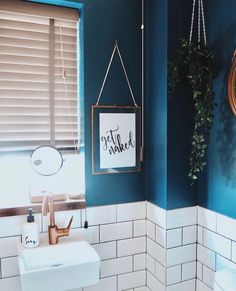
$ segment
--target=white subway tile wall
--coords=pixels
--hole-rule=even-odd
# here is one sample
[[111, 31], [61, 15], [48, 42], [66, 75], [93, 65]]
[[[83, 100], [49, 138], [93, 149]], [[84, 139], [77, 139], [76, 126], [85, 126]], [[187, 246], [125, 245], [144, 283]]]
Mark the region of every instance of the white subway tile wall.
[[166, 227], [166, 210], [163, 209], [151, 203], [147, 202], [147, 218], [150, 222], [151, 221], [157, 225], [165, 229]]
[[167, 248], [177, 247], [182, 245], [182, 239], [183, 235], [182, 232], [182, 228], [177, 228], [175, 229], [167, 230]]
[[174, 248], [167, 249], [167, 263], [166, 261], [167, 267], [168, 267], [176, 265], [181, 264], [192, 261], [195, 261], [196, 259], [196, 243], [188, 245]]
[[140, 254], [134, 255], [134, 271], [142, 270], [146, 269], [146, 253], [142, 253], [144, 254]]
[[121, 204], [117, 205], [117, 222], [126, 221], [130, 220], [145, 219], [146, 217], [146, 205], [142, 202], [135, 202], [137, 203], [133, 203]]
[[165, 286], [162, 284], [161, 283], [156, 277], [147, 270], [147, 287], [152, 291], [156, 290], [161, 291], [165, 291]]
[[210, 230], [215, 231], [216, 231], [216, 222], [217, 214], [214, 212], [204, 208], [200, 207], [198, 207], [198, 225], [199, 225]]
[[188, 208], [183, 208], [172, 210], [167, 211], [167, 221], [166, 226], [167, 224], [167, 229], [175, 228], [179, 228], [180, 226], [185, 227], [183, 226], [196, 225], [197, 223], [197, 207], [186, 207]]
[[[156, 261], [153, 257], [148, 254], [147, 253], [146, 262], [146, 266], [148, 271], [154, 275], [155, 275], [156, 269]], [[159, 264], [163, 269], [164, 271], [164, 267], [163, 266]]]
[[152, 274], [155, 274], [155, 276], [164, 286], [166, 282], [165, 283], [166, 277], [166, 268], [157, 261], [155, 261], [155, 272]]
[[132, 256], [128, 256], [128, 257], [119, 258], [102, 261], [101, 268], [101, 278], [106, 277], [110, 277], [116, 275], [132, 272], [133, 268], [133, 258]]
[[[89, 227], [86, 231], [82, 226], [84, 219], [84, 210], [79, 210], [56, 212], [56, 223], [60, 226], [66, 225], [73, 214], [74, 220], [70, 236], [88, 240], [93, 246], [101, 257], [101, 263], [100, 280], [98, 284], [79, 289], [74, 291], [141, 291], [149, 291], [146, 286], [146, 201], [142, 202], [130, 203], [97, 207], [92, 207], [87, 209], [87, 218], [89, 223]], [[21, 288], [18, 265], [18, 245], [21, 241], [21, 226], [26, 220], [26, 216], [17, 216], [13, 217], [6, 217], [0, 218], [0, 259], [1, 263], [0, 274], [0, 290], [13, 291], [21, 291]], [[47, 236], [47, 232], [48, 217], [43, 218], [38, 214], [36, 218], [40, 225], [41, 237]], [[41, 290], [45, 291], [51, 290]]]
[[181, 265], [177, 265], [172, 267], [167, 268], [167, 285], [170, 285], [175, 284], [181, 282]]
[[196, 271], [196, 253], [197, 231], [197, 207], [192, 207], [166, 211], [151, 203], [147, 202], [147, 287], [153, 291], [179, 291], [195, 291]]
[[196, 267], [197, 269], [196, 261], [194, 261], [192, 262], [186, 263], [182, 265], [182, 281], [185, 281], [196, 277]]
[[197, 238], [197, 278], [196, 291], [213, 291], [214, 272], [225, 268], [231, 268], [236, 269], [235, 245], [236, 235], [236, 220], [201, 207], [198, 207], [198, 231]]
[[[71, 215], [75, 217], [70, 236], [88, 240], [100, 255], [102, 261], [101, 265], [100, 280], [96, 285], [78, 289], [73, 291], [212, 291], [215, 271], [228, 267], [236, 269], [236, 220], [224, 216], [200, 207], [192, 207], [166, 211], [151, 203], [143, 201], [139, 202], [88, 208], [87, 215], [90, 227], [86, 230], [81, 227], [84, 219], [84, 211], [76, 210], [56, 213], [57, 223], [61, 226], [66, 225]], [[26, 220], [26, 216], [0, 217], [0, 259], [1, 263], [0, 274], [0, 290], [15, 291], [21, 291], [18, 264], [18, 245], [21, 240], [21, 225]], [[40, 225], [41, 236], [47, 236], [47, 217], [43, 219], [39, 214], [36, 218]]]
[[166, 288], [166, 291], [188, 291], [195, 290], [195, 286], [196, 282], [195, 277], [194, 279], [186, 281], [176, 284], [169, 286]]
[[11, 277], [13, 277], [19, 275], [18, 258], [16, 255], [15, 257], [3, 258], [1, 260], [1, 264], [2, 278]]

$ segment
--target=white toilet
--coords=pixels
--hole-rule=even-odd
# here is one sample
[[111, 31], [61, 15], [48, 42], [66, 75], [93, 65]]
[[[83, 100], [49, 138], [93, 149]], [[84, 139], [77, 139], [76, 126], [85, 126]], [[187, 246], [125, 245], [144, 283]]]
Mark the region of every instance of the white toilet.
[[218, 271], [215, 273], [214, 286], [214, 291], [236, 291], [236, 270], [227, 269], [223, 269], [223, 270]]

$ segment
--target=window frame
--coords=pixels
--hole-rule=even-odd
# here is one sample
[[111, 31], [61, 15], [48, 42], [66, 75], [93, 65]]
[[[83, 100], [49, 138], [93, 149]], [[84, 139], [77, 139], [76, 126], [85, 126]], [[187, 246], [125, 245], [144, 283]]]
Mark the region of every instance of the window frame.
[[[61, 7], [77, 9], [79, 15], [79, 19], [77, 23], [77, 65], [78, 70], [77, 71], [77, 86], [78, 116], [78, 129], [79, 137], [78, 135], [79, 140], [78, 149], [79, 149], [78, 154], [80, 151], [84, 152], [84, 50], [83, 41], [84, 37], [83, 30], [83, 16], [82, 9], [84, 5], [80, 3], [72, 1], [69, 2], [64, 0], [24, 0], [18, 2], [28, 2], [48, 5], [53, 6], [57, 6]], [[21, 150], [12, 150], [0, 151], [0, 156], [13, 155], [28, 155], [33, 150], [31, 149]], [[64, 148], [55, 146], [64, 153], [70, 153], [76, 149], [73, 147]], [[46, 142], [45, 144], [50, 144], [50, 140], [48, 143]], [[36, 148], [37, 146], [33, 147]]]
[[[80, 108], [80, 126], [84, 128], [84, 119], [85, 114], [84, 109], [84, 41], [83, 43], [84, 37], [84, 17], [83, 12], [84, 4], [73, 1], [57, 0], [23, 0], [27, 2], [46, 4], [54, 6], [58, 6], [77, 9], [80, 11], [80, 16], [78, 25], [77, 29], [79, 36], [77, 39], [80, 43], [80, 58], [77, 58], [77, 61], [79, 61], [79, 70], [78, 74], [79, 82], [79, 87], [78, 92], [80, 92], [79, 104], [78, 108]], [[55, 211], [61, 211], [78, 209], [82, 209], [86, 208], [86, 204], [85, 199], [78, 200], [67, 202], [59, 203], [55, 203]], [[26, 206], [13, 207], [5, 208], [0, 208], [0, 217], [22, 215], [28, 214], [28, 208], [33, 204], [28, 203], [30, 204]], [[20, 152], [11, 152], [11, 156], [15, 154], [20, 155], [28, 155], [30, 151]], [[41, 204], [37, 205], [35, 203], [33, 206], [36, 211], [41, 212]], [[80, 151], [84, 153], [84, 147], [85, 147], [84, 143], [80, 147]], [[80, 139], [84, 140], [84, 136], [85, 130], [83, 130]], [[3, 153], [3, 156], [9, 155], [9, 153], [5, 152], [7, 153]], [[65, 153], [70, 153], [67, 150]], [[63, 155], [64, 151], [62, 151]]]

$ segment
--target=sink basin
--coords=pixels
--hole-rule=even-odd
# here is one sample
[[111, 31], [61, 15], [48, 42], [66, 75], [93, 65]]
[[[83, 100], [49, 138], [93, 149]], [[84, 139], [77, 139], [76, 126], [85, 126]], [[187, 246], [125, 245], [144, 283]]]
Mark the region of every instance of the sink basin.
[[22, 291], [64, 291], [92, 285], [97, 283], [99, 279], [100, 259], [95, 250], [85, 241], [68, 242], [60, 243], [57, 245], [50, 245], [44, 244], [36, 248], [30, 249], [20, 249], [19, 263], [22, 287]]

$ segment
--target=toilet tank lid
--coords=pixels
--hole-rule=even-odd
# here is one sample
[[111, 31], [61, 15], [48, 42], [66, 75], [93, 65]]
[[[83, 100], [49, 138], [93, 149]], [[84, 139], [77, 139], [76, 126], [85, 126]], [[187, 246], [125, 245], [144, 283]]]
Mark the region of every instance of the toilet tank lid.
[[231, 291], [236, 291], [236, 270], [229, 269], [226, 269], [218, 271], [215, 274], [215, 280], [216, 284], [224, 290]]

